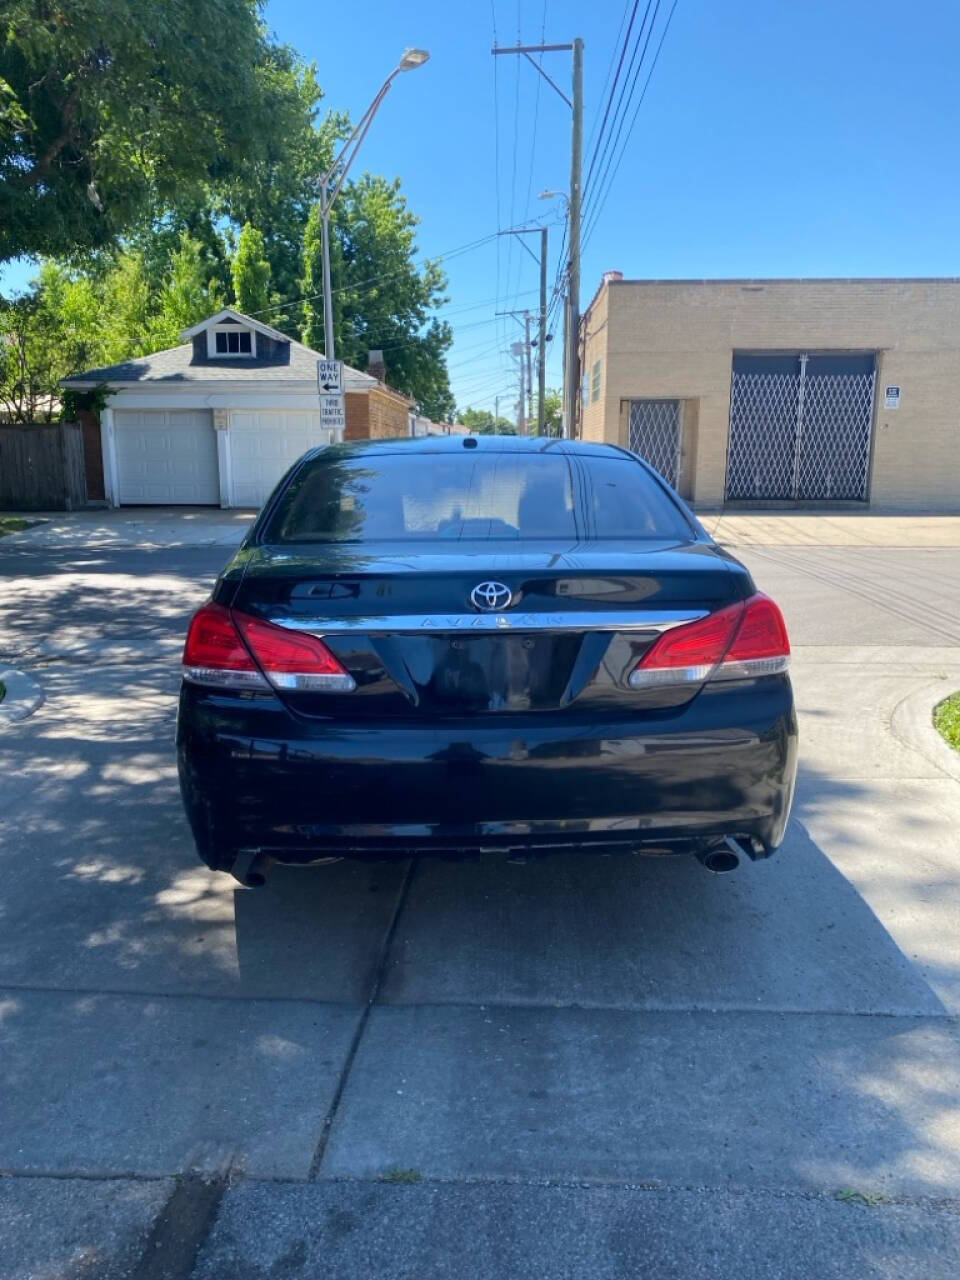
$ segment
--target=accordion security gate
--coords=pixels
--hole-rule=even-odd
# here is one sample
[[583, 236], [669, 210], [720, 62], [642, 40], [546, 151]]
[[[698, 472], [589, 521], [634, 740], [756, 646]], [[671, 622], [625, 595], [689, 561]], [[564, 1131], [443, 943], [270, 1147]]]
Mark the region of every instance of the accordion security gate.
[[682, 419], [681, 402], [677, 400], [633, 400], [630, 405], [629, 428], [629, 447], [659, 472], [670, 485], [676, 488], [679, 477], [682, 434]]
[[734, 356], [726, 485], [726, 499], [861, 500], [867, 499], [875, 381], [874, 354], [847, 353]]

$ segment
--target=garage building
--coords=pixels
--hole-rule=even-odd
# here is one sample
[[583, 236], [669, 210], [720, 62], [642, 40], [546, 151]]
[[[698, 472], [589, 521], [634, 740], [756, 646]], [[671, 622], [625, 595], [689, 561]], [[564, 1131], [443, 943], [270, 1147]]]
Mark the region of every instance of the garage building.
[[827, 279], [686, 281], [624, 280], [619, 272], [608, 272], [583, 319], [582, 437], [620, 443], [642, 454], [700, 508], [747, 505], [946, 512], [960, 511], [960, 279]]
[[317, 378], [318, 353], [242, 312], [227, 308], [181, 334], [185, 344], [109, 367], [90, 370], [64, 381], [64, 386], [83, 392], [105, 386], [111, 393], [94, 430], [87, 422], [84, 433], [89, 497], [103, 496], [110, 505], [168, 504], [259, 507], [289, 466], [308, 448], [348, 438], [408, 435], [411, 401], [382, 382], [382, 366], [373, 365], [371, 373], [344, 368], [346, 429], [327, 426], [321, 420]]

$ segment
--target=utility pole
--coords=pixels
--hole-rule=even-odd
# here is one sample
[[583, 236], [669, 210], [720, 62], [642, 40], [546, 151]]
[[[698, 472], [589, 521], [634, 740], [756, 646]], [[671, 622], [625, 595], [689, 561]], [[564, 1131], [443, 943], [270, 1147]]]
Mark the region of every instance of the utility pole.
[[573, 41], [573, 84], [571, 169], [569, 211], [569, 233], [570, 249], [568, 287], [569, 301], [568, 333], [569, 355], [569, 385], [565, 388], [568, 400], [569, 432], [571, 437], [579, 436], [578, 402], [580, 379], [579, 303], [580, 299], [580, 257], [582, 185], [583, 83], [583, 40], [578, 38]]
[[527, 432], [527, 420], [525, 411], [526, 377], [526, 365], [522, 343], [518, 341], [512, 344], [511, 350], [515, 357], [519, 358], [518, 370], [519, 374], [519, 396], [517, 404], [517, 430], [519, 436], [525, 436]]
[[547, 277], [548, 231], [545, 225], [541, 230], [539, 331], [538, 360], [538, 435], [542, 436], [546, 434], [545, 384], [546, 380], [547, 312]]
[[[564, 381], [565, 429], [570, 436], [577, 435], [577, 412], [579, 388], [579, 307], [580, 285], [580, 248], [582, 192], [583, 82], [583, 39], [577, 36], [572, 43], [492, 47], [493, 55], [515, 54], [524, 56], [572, 110], [571, 175], [568, 203], [569, 219], [569, 256], [565, 271], [568, 300], [564, 366]], [[568, 97], [530, 55], [572, 50], [572, 99]]]
[[[501, 235], [515, 235], [526, 250], [537, 262], [537, 258], [520, 237], [524, 235], [539, 235], [540, 241], [539, 270], [540, 289], [539, 310], [538, 362], [538, 435], [545, 435], [545, 391], [547, 332], [547, 277], [548, 255], [548, 227], [514, 227], [497, 233]], [[532, 363], [529, 353], [532, 343], [527, 330], [528, 356]], [[532, 394], [531, 390], [530, 419], [533, 419]], [[518, 313], [496, 313], [500, 314], [520, 314]]]
[[530, 327], [531, 317], [528, 309], [524, 314], [525, 338], [524, 352], [526, 365], [528, 421], [532, 422], [533, 418], [532, 360], [532, 351], [530, 335]]
[[[520, 416], [518, 420], [519, 434], [526, 434], [527, 415], [524, 408], [528, 391], [532, 387], [530, 370], [532, 369], [530, 338], [529, 334], [530, 316], [529, 311], [510, 310], [512, 311], [494, 312], [497, 317], [513, 317], [524, 327], [525, 339], [511, 344], [510, 353], [520, 359]], [[532, 404], [530, 416], [532, 420]]]
[[499, 434], [499, 395], [495, 395], [494, 425], [493, 430], [493, 434]]

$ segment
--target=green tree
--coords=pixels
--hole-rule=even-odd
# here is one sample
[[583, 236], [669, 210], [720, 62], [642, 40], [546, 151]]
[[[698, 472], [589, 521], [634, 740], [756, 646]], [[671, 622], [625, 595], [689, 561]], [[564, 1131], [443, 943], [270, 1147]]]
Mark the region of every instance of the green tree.
[[60, 412], [60, 378], [96, 363], [101, 353], [96, 334], [99, 300], [90, 280], [74, 279], [62, 268], [54, 264], [46, 264], [28, 292], [12, 300], [0, 302], [0, 405], [9, 420], [22, 423], [54, 421]]
[[258, 173], [267, 184], [279, 134], [294, 127], [305, 144], [314, 135], [310, 99], [317, 86], [291, 51], [270, 41], [260, 15], [260, 0], [75, 0], [52, 4], [41, 0], [6, 0], [0, 32], [0, 261], [20, 255], [65, 255], [117, 242], [152, 207], [164, 208], [210, 183], [228, 191], [242, 174]]
[[[356, 367], [365, 368], [370, 349], [383, 351], [389, 384], [415, 399], [423, 412], [435, 420], [449, 420], [456, 411], [445, 364], [453, 333], [445, 322], [429, 318], [429, 311], [445, 302], [446, 277], [438, 263], [427, 261], [417, 266], [416, 219], [400, 192], [401, 183], [368, 174], [344, 187], [331, 218], [331, 268], [337, 355]], [[323, 345], [321, 234], [319, 209], [312, 209], [306, 229], [301, 291], [306, 299], [303, 312], [303, 341], [319, 350]]]
[[497, 434], [516, 435], [516, 425], [500, 415], [497, 419], [491, 411], [467, 408], [458, 411], [458, 421], [470, 428], [471, 432], [479, 434]]
[[243, 227], [232, 263], [232, 274], [236, 309], [250, 315], [255, 315], [266, 310], [270, 302], [271, 265], [266, 258], [264, 236], [247, 221]]
[[[310, 212], [317, 195], [317, 177], [328, 169], [336, 140], [350, 131], [347, 116], [333, 111], [319, 124], [317, 119], [322, 96], [314, 66], [304, 64], [290, 48], [276, 47], [260, 72], [260, 91], [267, 104], [265, 119], [269, 120], [261, 145], [226, 181], [210, 191], [217, 217], [227, 217], [235, 227], [248, 223], [262, 230], [266, 257], [270, 264], [273, 290], [286, 301], [299, 297], [303, 266], [304, 237]], [[277, 313], [275, 323], [298, 337], [299, 310], [293, 308]]]
[[[557, 437], [561, 436], [562, 428], [563, 399], [561, 390], [556, 389], [547, 389], [544, 397], [545, 411], [545, 430], [547, 435]], [[535, 400], [534, 409], [534, 422], [538, 421], [538, 408]]]

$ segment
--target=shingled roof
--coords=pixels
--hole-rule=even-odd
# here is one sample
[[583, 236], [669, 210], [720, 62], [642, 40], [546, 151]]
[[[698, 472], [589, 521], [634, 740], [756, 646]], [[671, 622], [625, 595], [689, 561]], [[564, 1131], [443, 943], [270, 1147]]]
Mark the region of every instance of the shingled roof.
[[[105, 384], [168, 385], [220, 382], [303, 384], [316, 384], [317, 362], [322, 354], [229, 307], [181, 334], [193, 340], [181, 345], [111, 365], [87, 370], [63, 380], [63, 386], [82, 388]], [[252, 358], [217, 358], [208, 356], [205, 341], [198, 339], [205, 329], [225, 320], [247, 325], [270, 338], [266, 353]], [[345, 365], [344, 384], [346, 390], [363, 391], [378, 385], [377, 378]]]

